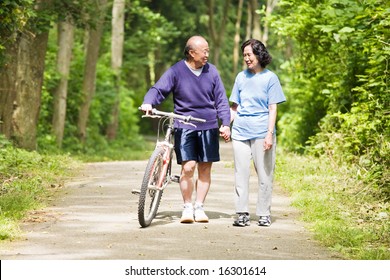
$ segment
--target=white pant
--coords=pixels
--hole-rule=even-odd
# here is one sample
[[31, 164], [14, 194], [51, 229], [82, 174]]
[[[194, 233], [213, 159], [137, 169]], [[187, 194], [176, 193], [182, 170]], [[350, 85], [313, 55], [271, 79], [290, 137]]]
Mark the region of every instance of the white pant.
[[235, 197], [236, 213], [249, 212], [248, 201], [249, 203], [249, 182], [252, 158], [258, 178], [258, 194], [256, 208], [256, 216], [265, 216], [270, 215], [273, 185], [273, 179], [275, 163], [276, 141], [276, 137], [274, 136], [273, 144], [271, 149], [265, 152], [263, 148], [264, 139], [256, 139], [244, 141], [232, 140], [233, 145], [235, 168]]

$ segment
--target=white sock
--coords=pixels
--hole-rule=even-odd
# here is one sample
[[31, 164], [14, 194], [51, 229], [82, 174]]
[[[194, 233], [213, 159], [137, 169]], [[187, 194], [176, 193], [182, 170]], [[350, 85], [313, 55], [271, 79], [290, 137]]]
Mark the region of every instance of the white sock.
[[199, 202], [196, 202], [195, 204], [195, 208], [199, 208], [197, 207], [202, 208], [203, 207], [203, 203]]
[[184, 203], [184, 208], [188, 208], [193, 209], [193, 207], [192, 203]]

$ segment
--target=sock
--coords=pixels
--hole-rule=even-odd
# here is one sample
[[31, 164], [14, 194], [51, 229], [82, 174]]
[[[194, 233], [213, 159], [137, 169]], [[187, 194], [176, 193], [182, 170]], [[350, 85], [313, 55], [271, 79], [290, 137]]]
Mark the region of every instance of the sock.
[[187, 208], [188, 208], [192, 209], [193, 207], [192, 203], [184, 203], [184, 207]]
[[199, 206], [199, 208], [203, 207], [203, 203], [199, 202], [196, 202], [195, 204], [195, 208], [198, 208]]

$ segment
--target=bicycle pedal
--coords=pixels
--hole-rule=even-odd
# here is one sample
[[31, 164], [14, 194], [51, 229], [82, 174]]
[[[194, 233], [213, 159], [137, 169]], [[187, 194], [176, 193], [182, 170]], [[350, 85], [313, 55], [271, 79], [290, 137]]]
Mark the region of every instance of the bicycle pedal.
[[171, 181], [178, 183], [180, 182], [180, 176], [176, 175], [172, 176], [171, 177]]
[[140, 194], [140, 190], [134, 189], [132, 190], [132, 194], [139, 195]]

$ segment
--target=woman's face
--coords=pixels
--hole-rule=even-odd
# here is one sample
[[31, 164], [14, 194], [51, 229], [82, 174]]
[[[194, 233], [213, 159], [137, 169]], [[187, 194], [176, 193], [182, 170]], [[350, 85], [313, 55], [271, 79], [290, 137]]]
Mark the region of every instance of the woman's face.
[[261, 70], [261, 66], [256, 56], [253, 52], [252, 46], [250, 45], [249, 45], [244, 48], [243, 55], [244, 60], [249, 70], [253, 72], [258, 72], [256, 71]]

